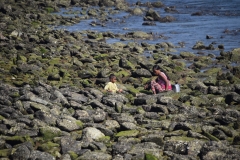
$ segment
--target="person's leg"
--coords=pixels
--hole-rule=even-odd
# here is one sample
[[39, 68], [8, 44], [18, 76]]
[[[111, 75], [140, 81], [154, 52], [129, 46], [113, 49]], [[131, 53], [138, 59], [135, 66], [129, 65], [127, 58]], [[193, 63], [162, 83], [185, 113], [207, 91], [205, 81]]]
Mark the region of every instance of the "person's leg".
[[161, 86], [154, 80], [152, 80], [151, 83], [151, 89], [153, 92], [154, 93], [162, 92], [163, 90]]

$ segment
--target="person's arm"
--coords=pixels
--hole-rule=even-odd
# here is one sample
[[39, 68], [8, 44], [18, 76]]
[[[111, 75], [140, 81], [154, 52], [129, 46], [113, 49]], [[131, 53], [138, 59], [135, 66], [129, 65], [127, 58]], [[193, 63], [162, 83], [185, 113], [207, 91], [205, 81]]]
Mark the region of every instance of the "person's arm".
[[158, 80], [156, 79], [154, 80], [152, 80], [150, 85], [151, 87], [152, 93], [155, 94], [156, 94], [156, 92], [155, 88], [153, 84]]
[[118, 93], [122, 92], [122, 89], [119, 89], [117, 86], [117, 84], [115, 84], [116, 92], [120, 92]]
[[119, 93], [123, 91], [122, 89], [118, 89], [118, 91]]

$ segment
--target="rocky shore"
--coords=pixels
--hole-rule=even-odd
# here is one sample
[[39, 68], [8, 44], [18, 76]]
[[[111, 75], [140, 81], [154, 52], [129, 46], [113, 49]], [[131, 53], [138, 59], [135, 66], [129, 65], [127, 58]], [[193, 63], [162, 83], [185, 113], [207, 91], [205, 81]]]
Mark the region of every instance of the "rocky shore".
[[[124, 34], [115, 34], [111, 32], [95, 32], [86, 30], [82, 32], [70, 32], [62, 29], [56, 30], [51, 26], [66, 25], [72, 25], [90, 17], [96, 17], [102, 23], [92, 22], [91, 25], [104, 25], [104, 22], [111, 19], [111, 14], [122, 10], [127, 11], [131, 14], [142, 16], [145, 21], [143, 25], [154, 25], [158, 20], [162, 23], [174, 21], [175, 17], [162, 17], [154, 11], [154, 7], [163, 7], [167, 12], [176, 10], [159, 2], [145, 3], [137, 3], [134, 9], [130, 8], [128, 4], [122, 0], [54, 0], [50, 1], [40, 0], [0, 0], [0, 122], [0, 160], [120, 160], [195, 159], [211, 160], [218, 159], [240, 159], [240, 65], [240, 47], [230, 51], [224, 51], [224, 46], [206, 46], [199, 41], [192, 49], [201, 50], [219, 50], [220, 55], [216, 56], [202, 52], [195, 53], [189, 52], [181, 52], [178, 56], [172, 53], [180, 47], [167, 42], [152, 45], [144, 42], [140, 44], [133, 41], [137, 39], [154, 39], [154, 34], [137, 31]], [[171, 78], [172, 83], [177, 82], [181, 87], [181, 91], [177, 93], [171, 91], [153, 95], [148, 90], [144, 90], [144, 84], [152, 78], [151, 68], [155, 64], [159, 64], [168, 74]], [[115, 73], [118, 79], [118, 86], [125, 91], [121, 94], [106, 94], [103, 89], [110, 73]], [[74, 6], [82, 8], [82, 16], [68, 17], [52, 14], [63, 8], [69, 8]], [[106, 39], [115, 37], [123, 40], [134, 40], [126, 44], [119, 41], [113, 44], [106, 43]], [[144, 51], [151, 51], [150, 56], [144, 56]], [[148, 6], [148, 11], [143, 7]]]

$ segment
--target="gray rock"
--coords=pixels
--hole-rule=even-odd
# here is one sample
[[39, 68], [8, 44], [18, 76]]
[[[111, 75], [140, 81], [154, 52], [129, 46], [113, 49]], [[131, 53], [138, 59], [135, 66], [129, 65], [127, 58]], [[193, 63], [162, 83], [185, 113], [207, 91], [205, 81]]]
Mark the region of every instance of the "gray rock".
[[142, 15], [143, 13], [142, 9], [137, 7], [135, 8], [131, 11], [133, 15]]
[[76, 110], [75, 113], [74, 117], [75, 117], [79, 120], [80, 120], [85, 123], [89, 122], [93, 122], [93, 117], [90, 116], [87, 111], [83, 110]]
[[61, 160], [71, 160], [71, 156], [68, 154], [63, 154], [60, 159]]
[[103, 111], [104, 110], [97, 108], [99, 109], [96, 109], [93, 115], [93, 120], [95, 123], [99, 123], [104, 121], [106, 119], [107, 115], [107, 113]]
[[83, 127], [81, 126], [77, 123], [81, 123], [79, 120], [79, 122], [74, 118], [70, 116], [62, 116], [61, 119], [57, 119], [57, 126], [62, 130], [70, 132], [76, 130], [80, 129]]
[[121, 142], [117, 142], [117, 143], [113, 145], [113, 154], [116, 155], [121, 154], [121, 155], [126, 153], [132, 148], [133, 144], [129, 143]]
[[150, 73], [151, 72], [143, 68], [140, 69], [138, 69], [134, 71], [133, 75], [137, 77], [150, 77], [153, 75]]
[[101, 99], [103, 95], [103, 93], [99, 90], [94, 88], [90, 88], [89, 91], [90, 93], [98, 99]]
[[77, 158], [80, 160], [91, 160], [95, 159], [102, 160], [111, 160], [112, 158], [113, 157], [109, 154], [101, 152], [95, 151], [90, 151], [85, 153], [79, 157]]
[[148, 104], [152, 104], [157, 102], [157, 97], [152, 95], [148, 95], [144, 96], [138, 97], [134, 99], [134, 105], [141, 105]]
[[144, 135], [146, 136], [141, 137], [143, 142], [151, 142], [155, 143], [160, 146], [164, 146], [165, 141], [164, 140], [164, 134], [161, 133], [157, 134], [151, 133], [153, 134]]
[[124, 122], [127, 122], [136, 123], [135, 119], [134, 118], [134, 117], [127, 113], [120, 113], [122, 114], [117, 114], [112, 116], [112, 118], [118, 122], [120, 124]]
[[133, 130], [138, 128], [136, 125], [136, 124], [129, 122], [125, 122], [121, 123], [121, 125], [124, 129], [129, 130]]
[[104, 96], [102, 99], [102, 103], [109, 106], [114, 107], [115, 107], [115, 106], [118, 101], [124, 103], [124, 104], [130, 101], [123, 95], [121, 94], [111, 94]]
[[105, 128], [107, 128], [111, 130], [114, 130], [120, 128], [120, 127], [119, 123], [115, 120], [108, 120], [107, 118], [106, 122], [105, 120], [103, 124], [107, 127]]
[[49, 113], [41, 111], [38, 111], [34, 113], [35, 118], [36, 118], [44, 122], [49, 125], [55, 125], [56, 123], [57, 118], [53, 115]]
[[145, 117], [149, 119], [153, 119], [157, 120], [161, 117], [160, 116], [158, 113], [154, 112], [146, 112], [144, 113], [144, 117]]
[[86, 102], [88, 101], [88, 98], [82, 94], [77, 94], [79, 93], [72, 92], [71, 95], [72, 96], [67, 98], [70, 100], [71, 100], [75, 101], [79, 103]]
[[39, 130], [34, 129], [28, 130], [30, 129], [23, 129], [19, 131], [14, 135], [20, 136], [24, 136], [37, 137], [39, 133]]
[[33, 147], [31, 143], [24, 143], [20, 145], [13, 154], [12, 157], [13, 160], [20, 160], [29, 159], [31, 156], [32, 158], [31, 153], [32, 149], [33, 151]]
[[31, 156], [30, 154], [29, 159], [35, 160], [39, 159], [44, 160], [56, 160], [56, 158], [50, 154], [45, 152], [42, 152], [37, 150], [33, 150], [31, 153]]
[[146, 15], [146, 17], [150, 17], [155, 21], [156, 21], [160, 20], [160, 16], [155, 10], [151, 9], [149, 9], [146, 13], [145, 17]]
[[172, 103], [173, 100], [172, 97], [162, 96], [158, 96], [157, 99], [157, 103], [162, 104], [167, 104]]
[[83, 134], [82, 138], [84, 141], [91, 142], [95, 140], [97, 140], [102, 137], [105, 136], [101, 131], [93, 127], [87, 127], [83, 129]]
[[58, 97], [63, 104], [64, 105], [69, 105], [69, 103], [66, 97], [64, 97], [64, 96], [60, 91], [56, 90], [55, 89], [54, 94], [57, 98]]
[[145, 143], [140, 143], [132, 146], [132, 148], [128, 151], [128, 155], [129, 154], [133, 155], [133, 157], [144, 159], [145, 155], [145, 153], [150, 153], [156, 157], [156, 158], [161, 159], [162, 157], [161, 153], [163, 149], [163, 148], [155, 143], [151, 142], [143, 142]]
[[18, 65], [17, 68], [19, 71], [20, 72], [27, 73], [32, 72], [32, 73], [36, 72], [41, 71], [41, 67], [37, 66], [38, 65], [30, 64], [31, 65], [27, 64], [20, 64], [22, 65]]
[[103, 109], [107, 108], [103, 105], [105, 104], [103, 104], [97, 100], [93, 100], [90, 102], [88, 103], [94, 108], [98, 108]]
[[69, 151], [75, 152], [76, 154], [80, 154], [81, 150], [81, 142], [79, 142], [73, 139], [69, 136], [65, 136], [61, 138], [60, 142], [61, 146], [61, 150], [62, 154], [66, 154], [70, 152]]

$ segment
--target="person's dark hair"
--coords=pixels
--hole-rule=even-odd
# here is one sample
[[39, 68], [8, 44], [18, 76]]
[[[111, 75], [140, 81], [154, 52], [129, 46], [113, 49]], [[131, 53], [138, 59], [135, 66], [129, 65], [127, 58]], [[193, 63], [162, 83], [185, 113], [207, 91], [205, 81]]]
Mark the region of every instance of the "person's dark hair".
[[111, 79], [117, 76], [113, 75], [115, 74], [110, 74], [109, 79]]
[[170, 79], [166, 71], [158, 65], [154, 65], [152, 68], [152, 70], [160, 70], [166, 74], [164, 75], [166, 75], [168, 80], [170, 80]]
[[154, 65], [152, 69], [153, 70], [161, 70], [160, 66], [158, 65]]

